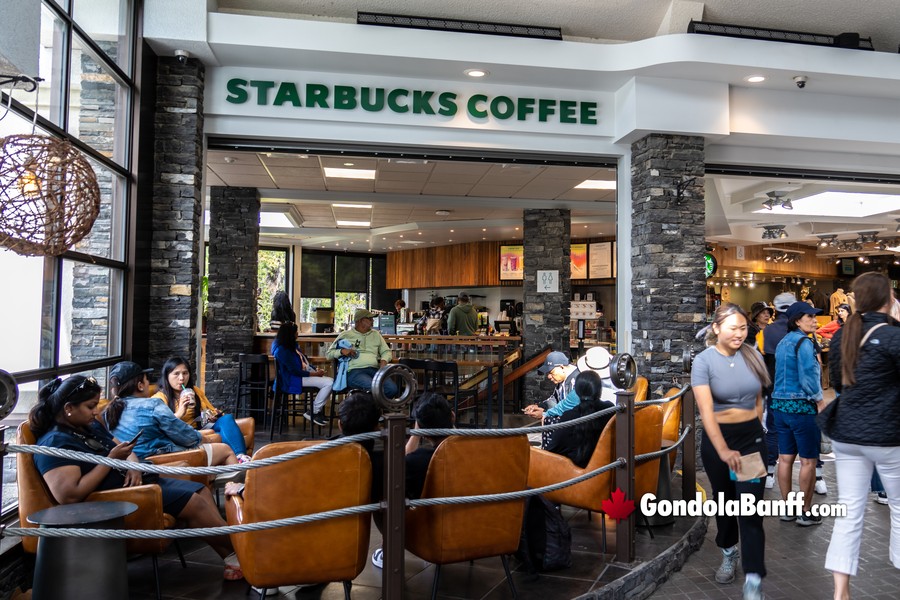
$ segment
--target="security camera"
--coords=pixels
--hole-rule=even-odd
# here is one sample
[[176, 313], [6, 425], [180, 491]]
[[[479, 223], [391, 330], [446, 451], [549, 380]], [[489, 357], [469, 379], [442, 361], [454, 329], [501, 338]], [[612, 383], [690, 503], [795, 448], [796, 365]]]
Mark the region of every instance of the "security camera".
[[190, 53], [185, 50], [178, 49], [174, 51], [175, 57], [181, 65], [186, 65], [189, 57], [190, 57]]
[[799, 89], [804, 89], [807, 83], [808, 79], [806, 76], [794, 76], [793, 80]]

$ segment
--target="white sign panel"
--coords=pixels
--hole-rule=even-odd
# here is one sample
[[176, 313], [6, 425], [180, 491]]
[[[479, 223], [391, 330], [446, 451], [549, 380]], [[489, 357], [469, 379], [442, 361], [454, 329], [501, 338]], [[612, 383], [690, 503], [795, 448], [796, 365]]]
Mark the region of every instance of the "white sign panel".
[[537, 270], [537, 293], [559, 293], [559, 270]]
[[589, 250], [589, 278], [594, 279], [609, 278], [613, 277], [612, 246], [611, 242], [590, 243]]
[[596, 302], [592, 301], [578, 301], [571, 303], [570, 312], [570, 319], [596, 319]]

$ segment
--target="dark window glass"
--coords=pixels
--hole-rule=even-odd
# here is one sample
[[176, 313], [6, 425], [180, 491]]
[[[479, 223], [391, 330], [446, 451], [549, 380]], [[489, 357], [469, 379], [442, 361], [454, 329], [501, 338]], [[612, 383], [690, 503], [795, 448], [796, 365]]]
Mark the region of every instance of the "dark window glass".
[[368, 257], [340, 256], [336, 256], [336, 268], [335, 289], [339, 292], [358, 292], [367, 293], [367, 287]]
[[374, 256], [371, 258], [372, 264], [371, 301], [370, 308], [390, 311], [394, 311], [394, 301], [400, 297], [398, 291], [386, 289], [386, 266], [387, 262], [385, 256]]
[[334, 275], [333, 260], [333, 255], [304, 252], [301, 258], [301, 296], [313, 298], [329, 298], [333, 296], [333, 279]]

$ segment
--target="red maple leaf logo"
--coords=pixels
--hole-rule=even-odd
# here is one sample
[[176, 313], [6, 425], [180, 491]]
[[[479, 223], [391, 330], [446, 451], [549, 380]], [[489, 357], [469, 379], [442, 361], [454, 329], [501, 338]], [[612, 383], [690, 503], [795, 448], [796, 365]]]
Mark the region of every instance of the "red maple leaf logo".
[[602, 510], [611, 518], [615, 519], [617, 522], [628, 518], [635, 509], [635, 505], [633, 500], [626, 500], [624, 492], [618, 487], [611, 495], [611, 499], [603, 500], [601, 503]]

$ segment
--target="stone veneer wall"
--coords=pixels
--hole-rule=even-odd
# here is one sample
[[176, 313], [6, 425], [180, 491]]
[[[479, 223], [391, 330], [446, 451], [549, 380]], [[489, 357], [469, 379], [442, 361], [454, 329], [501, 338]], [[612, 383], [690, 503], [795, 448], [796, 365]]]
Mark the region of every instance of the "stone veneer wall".
[[220, 405], [232, 403], [236, 397], [238, 375], [237, 354], [251, 352], [256, 324], [260, 200], [257, 188], [211, 187], [210, 193], [209, 266], [207, 337], [206, 350], [206, 394], [214, 402]]
[[[548, 345], [569, 355], [569, 310], [571, 298], [570, 269], [570, 240], [571, 226], [570, 211], [566, 209], [533, 209], [524, 211], [523, 241], [524, 245], [524, 345], [525, 357], [531, 357]], [[525, 381], [525, 405], [544, 400], [553, 391], [545, 376], [528, 375]], [[538, 293], [539, 283], [537, 274], [538, 270], [551, 270], [559, 272], [559, 291], [555, 293]]]
[[[704, 323], [706, 287], [703, 258], [705, 246], [704, 141], [702, 137], [651, 134], [632, 144], [632, 271], [633, 351], [639, 374], [649, 378], [651, 394], [660, 395], [671, 386], [673, 375], [682, 375], [682, 350], [692, 346], [695, 334]], [[685, 187], [680, 199], [676, 188], [679, 184]]]
[[203, 101], [205, 82], [205, 67], [198, 59], [190, 59], [183, 65], [174, 58], [161, 57], [157, 66], [156, 111], [154, 121], [155, 151], [155, 171], [153, 181], [153, 223], [139, 223], [138, 227], [152, 227], [149, 326], [150, 333], [149, 348], [150, 366], [158, 369], [169, 356], [178, 355], [188, 358], [196, 372], [197, 322], [200, 285], [201, 232], [203, 213]]

